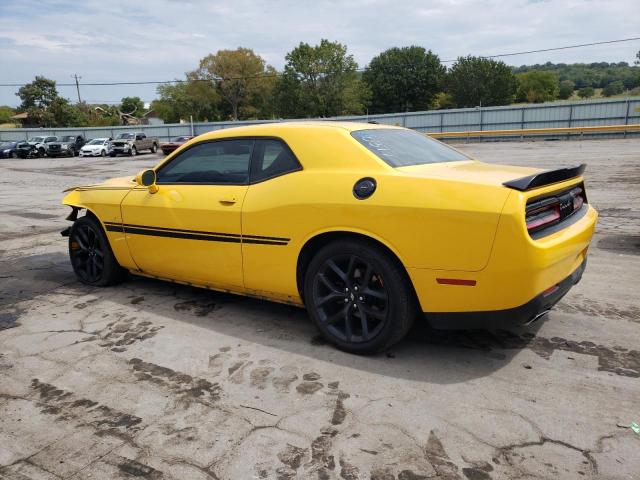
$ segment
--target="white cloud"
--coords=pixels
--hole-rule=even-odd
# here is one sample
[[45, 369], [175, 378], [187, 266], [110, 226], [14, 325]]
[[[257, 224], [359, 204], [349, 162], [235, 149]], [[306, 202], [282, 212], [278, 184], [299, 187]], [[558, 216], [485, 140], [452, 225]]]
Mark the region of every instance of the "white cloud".
[[[638, 0], [585, 1], [581, 0], [554, 1], [498, 0], [476, 1], [446, 0], [440, 1], [354, 0], [344, 3], [327, 0], [308, 2], [289, 0], [256, 1], [166, 0], [87, 0], [80, 2], [69, 0], [3, 0], [0, 9], [3, 27], [0, 33], [0, 83], [25, 83], [39, 74], [67, 83], [74, 72], [83, 76], [83, 82], [159, 80], [181, 78], [186, 71], [196, 68], [199, 59], [217, 49], [244, 46], [253, 49], [275, 67], [282, 68], [285, 54], [302, 41], [314, 44], [324, 37], [346, 43], [360, 65], [366, 65], [372, 56], [389, 47], [416, 44], [429, 48], [446, 60], [468, 54], [487, 55], [638, 36], [637, 19], [640, 13]], [[556, 62], [631, 61], [640, 47], [639, 42], [504, 58], [510, 64]], [[84, 97], [93, 100], [116, 100], [126, 95], [139, 95], [147, 102], [155, 96], [155, 87], [85, 87], [81, 88]], [[15, 89], [0, 87], [0, 104], [16, 104]], [[61, 88], [63, 94], [75, 97], [73, 89]]]

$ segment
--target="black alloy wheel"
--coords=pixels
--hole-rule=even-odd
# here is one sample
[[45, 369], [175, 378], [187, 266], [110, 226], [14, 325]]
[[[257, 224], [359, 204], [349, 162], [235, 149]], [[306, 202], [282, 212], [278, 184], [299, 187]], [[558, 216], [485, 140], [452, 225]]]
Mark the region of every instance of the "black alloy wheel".
[[98, 221], [91, 217], [85, 216], [77, 220], [71, 228], [69, 236], [69, 253], [72, 266], [77, 277], [83, 283], [96, 286], [104, 286], [116, 283], [123, 278], [124, 271], [118, 264], [112, 252], [107, 239]]
[[415, 295], [404, 270], [388, 253], [368, 242], [345, 240], [326, 245], [312, 260], [306, 274], [304, 297], [311, 317], [325, 337], [341, 349], [355, 353], [369, 353], [385, 350], [398, 341], [407, 333], [415, 318], [416, 306]]
[[314, 280], [312, 301], [321, 321], [332, 334], [341, 340], [352, 343], [368, 342], [380, 332], [388, 316], [388, 294], [383, 277], [376, 271], [371, 263], [355, 255], [334, 256], [324, 262]]

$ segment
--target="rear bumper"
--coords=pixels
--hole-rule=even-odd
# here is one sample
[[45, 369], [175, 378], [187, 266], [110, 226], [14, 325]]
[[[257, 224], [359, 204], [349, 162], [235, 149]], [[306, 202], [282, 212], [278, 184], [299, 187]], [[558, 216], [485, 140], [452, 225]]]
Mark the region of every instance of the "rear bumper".
[[424, 316], [430, 325], [436, 329], [495, 329], [513, 327], [531, 323], [541, 318], [566, 295], [571, 288], [581, 280], [587, 262], [586, 257], [578, 268], [554, 286], [541, 293], [526, 303], [517, 307], [503, 310], [472, 312], [424, 312]]

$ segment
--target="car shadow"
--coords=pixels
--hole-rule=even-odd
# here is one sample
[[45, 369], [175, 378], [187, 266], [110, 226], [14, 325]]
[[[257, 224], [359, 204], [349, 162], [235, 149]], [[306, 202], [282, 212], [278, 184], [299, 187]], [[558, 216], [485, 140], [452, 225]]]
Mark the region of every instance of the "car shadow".
[[377, 355], [359, 356], [339, 351], [324, 340], [302, 308], [151, 279], [132, 276], [123, 284], [105, 289], [85, 286], [76, 281], [66, 255], [62, 251], [20, 258], [9, 261], [0, 260], [4, 270], [12, 272], [11, 277], [0, 280], [0, 306], [37, 298], [62, 286], [72, 299], [86, 295], [104, 299], [156, 317], [162, 322], [180, 322], [197, 326], [244, 341], [279, 349], [286, 352], [375, 374], [437, 384], [454, 384], [489, 375], [511, 363], [521, 350], [535, 347], [540, 322], [530, 328], [495, 331], [473, 330], [449, 331], [431, 329], [420, 317], [407, 337], [388, 351]]

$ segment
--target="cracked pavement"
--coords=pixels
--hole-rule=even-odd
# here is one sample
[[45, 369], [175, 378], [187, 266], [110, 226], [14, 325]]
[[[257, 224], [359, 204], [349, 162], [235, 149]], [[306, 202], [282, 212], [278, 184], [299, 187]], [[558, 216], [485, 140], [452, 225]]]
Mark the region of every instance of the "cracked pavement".
[[339, 479], [406, 480], [432, 478], [453, 480], [520, 479], [628, 479], [640, 477], [640, 437], [627, 426], [640, 418], [640, 300], [637, 294], [640, 264], [640, 139], [588, 141], [489, 142], [457, 145], [463, 150], [489, 162], [550, 167], [587, 162], [587, 196], [602, 213], [584, 278], [543, 322], [529, 328], [500, 331], [434, 332], [419, 322], [406, 340], [380, 356], [358, 357], [340, 352], [322, 342], [302, 309], [135, 277], [116, 287], [99, 290], [76, 282], [67, 258], [66, 240], [57, 233], [66, 227], [67, 208], [59, 205], [63, 188], [136, 172], [157, 162], [157, 156], [141, 155], [136, 158], [0, 160], [0, 479]]

